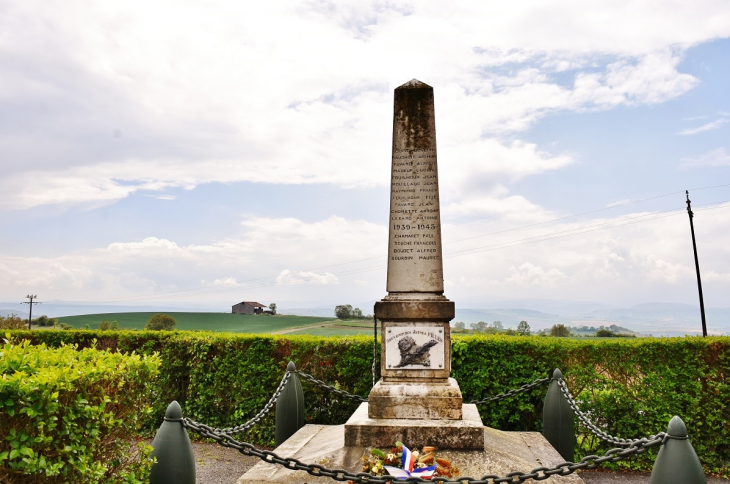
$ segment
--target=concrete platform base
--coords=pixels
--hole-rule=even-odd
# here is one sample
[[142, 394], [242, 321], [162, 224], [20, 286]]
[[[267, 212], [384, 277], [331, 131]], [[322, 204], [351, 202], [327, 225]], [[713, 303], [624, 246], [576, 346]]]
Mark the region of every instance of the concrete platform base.
[[[533, 432], [504, 432], [485, 427], [483, 431], [485, 451], [460, 451], [456, 450], [438, 451], [438, 456], [448, 460], [460, 468], [462, 476], [477, 478], [491, 474], [503, 476], [515, 471], [528, 472], [535, 468], [543, 466], [552, 467], [564, 461], [541, 434]], [[353, 473], [361, 472], [361, 458], [367, 447], [345, 447], [345, 432], [344, 425], [336, 426], [306, 425], [274, 451], [282, 457], [294, 457], [305, 463], [316, 463], [331, 469], [344, 469]], [[271, 464], [260, 462], [238, 479], [237, 484], [267, 484], [274, 483], [297, 484], [315, 484], [336, 482], [329, 478], [312, 476], [303, 471], [297, 471]], [[554, 476], [542, 482], [557, 484], [583, 484], [582, 478], [574, 474], [566, 477]], [[385, 448], [393, 443], [385, 443], [381, 448]]]
[[400, 441], [413, 448], [419, 448], [425, 445], [439, 445], [445, 449], [461, 449], [480, 450], [484, 449], [483, 425], [476, 405], [463, 405], [459, 413], [463, 415], [461, 420], [414, 419], [373, 419], [368, 416], [368, 403], [362, 403], [353, 414], [345, 425], [345, 446], [349, 447], [358, 446], [362, 447], [385, 446]]

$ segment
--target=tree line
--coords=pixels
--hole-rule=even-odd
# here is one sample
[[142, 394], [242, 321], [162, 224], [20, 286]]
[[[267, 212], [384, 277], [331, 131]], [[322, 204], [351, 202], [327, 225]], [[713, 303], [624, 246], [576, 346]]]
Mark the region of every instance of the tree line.
[[349, 304], [343, 305], [337, 305], [334, 310], [335, 316], [339, 319], [371, 319], [373, 316], [370, 314], [366, 315], [365, 316], [360, 308], [353, 308], [353, 306]]

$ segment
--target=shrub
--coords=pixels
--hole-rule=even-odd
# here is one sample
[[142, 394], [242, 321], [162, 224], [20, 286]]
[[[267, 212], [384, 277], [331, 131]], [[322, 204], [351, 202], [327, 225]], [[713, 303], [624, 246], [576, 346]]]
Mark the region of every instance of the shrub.
[[109, 321], [105, 320], [104, 320], [100, 322], [99, 328], [100, 330], [105, 331], [110, 330], [111, 328]]
[[55, 325], [57, 323], [58, 319], [59, 318], [50, 318], [45, 315], [43, 315], [32, 321], [32, 326], [50, 327]]
[[[730, 337], [577, 339], [474, 334], [452, 338], [452, 375], [459, 382], [465, 402], [499, 394], [545, 376], [554, 368], [560, 368], [581, 409], [603, 430], [620, 438], [643, 437], [665, 431], [673, 414], [681, 416], [688, 428], [692, 442], [706, 470], [730, 477], [730, 357]], [[173, 400], [179, 401], [186, 416], [217, 427], [235, 426], [252, 417], [265, 405], [283, 375], [288, 360], [294, 361], [299, 369], [350, 393], [367, 396], [371, 387], [372, 337], [261, 336], [257, 335], [182, 332], [17, 331], [16, 336], [55, 346], [75, 342], [80, 347], [93, 347], [150, 354], [159, 351], [162, 361], [156, 390], [155, 413], [146, 425], [150, 432], [158, 428], [166, 407]], [[542, 402], [547, 388], [543, 386], [498, 402], [478, 406], [484, 425], [504, 430], [541, 431]], [[343, 424], [359, 404], [304, 382], [307, 423]], [[577, 427], [576, 459], [592, 454], [603, 454], [611, 447], [588, 434], [582, 427]], [[271, 411], [258, 425], [240, 438], [263, 446], [273, 444], [274, 415]], [[656, 453], [655, 449], [629, 460], [604, 466], [650, 471]]]
[[155, 355], [146, 357], [65, 346], [52, 350], [44, 345], [30, 346], [28, 340], [17, 343], [7, 340], [0, 350], [0, 473], [0, 483], [60, 483], [64, 482], [85, 483], [143, 483], [151, 465], [149, 446], [133, 443], [140, 423], [149, 416], [151, 384], [158, 372], [159, 358]]
[[561, 324], [556, 324], [551, 327], [550, 332], [550, 336], [559, 337], [567, 337], [571, 335], [570, 331], [565, 325]]
[[164, 314], [154, 314], [147, 323], [145, 327], [146, 330], [159, 330], [172, 331], [176, 327], [177, 321], [171, 316]]
[[13, 315], [5, 317], [0, 316], [0, 329], [27, 329], [27, 323], [16, 315]]
[[596, 331], [596, 336], [599, 337], [613, 337], [617, 335], [617, 334], [609, 330], [605, 329], [598, 329], [600, 330]]

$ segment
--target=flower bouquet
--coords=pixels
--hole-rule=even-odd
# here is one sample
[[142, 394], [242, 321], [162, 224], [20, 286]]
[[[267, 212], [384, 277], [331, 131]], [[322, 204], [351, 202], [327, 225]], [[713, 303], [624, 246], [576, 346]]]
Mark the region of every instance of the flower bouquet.
[[399, 479], [406, 479], [410, 477], [419, 477], [427, 480], [434, 476], [441, 476], [451, 478], [459, 476], [459, 468], [451, 464], [448, 460], [436, 457], [435, 453], [438, 449], [432, 446], [424, 446], [421, 451], [408, 449], [402, 442], [397, 442], [387, 453], [379, 449], [374, 448], [364, 454], [362, 458], [363, 464], [363, 472], [367, 472], [377, 476], [387, 473]]

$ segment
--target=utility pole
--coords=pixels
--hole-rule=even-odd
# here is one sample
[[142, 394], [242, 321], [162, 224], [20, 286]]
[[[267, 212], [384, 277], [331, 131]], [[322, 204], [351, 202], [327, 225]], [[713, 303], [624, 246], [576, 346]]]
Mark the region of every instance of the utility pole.
[[21, 303], [28, 304], [29, 304], [29, 312], [28, 329], [31, 330], [32, 314], [32, 308], [34, 304], [41, 304], [41, 302], [34, 302], [34, 299], [38, 297], [37, 295], [28, 295], [25, 297], [31, 300], [29, 301], [25, 301]]
[[700, 271], [694, 230], [693, 225], [693, 213], [691, 209], [691, 202], [688, 195], [688, 191], [686, 189], [686, 197], [687, 209], [689, 216], [693, 246], [697, 278], [701, 315], [703, 337], [707, 336], [706, 320], [704, 306], [702, 289]]

